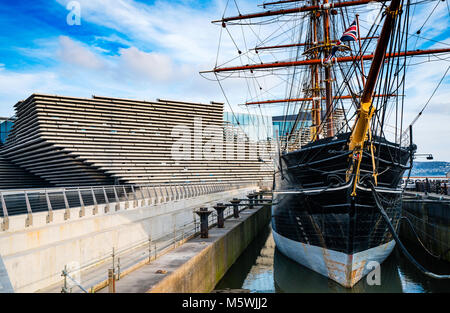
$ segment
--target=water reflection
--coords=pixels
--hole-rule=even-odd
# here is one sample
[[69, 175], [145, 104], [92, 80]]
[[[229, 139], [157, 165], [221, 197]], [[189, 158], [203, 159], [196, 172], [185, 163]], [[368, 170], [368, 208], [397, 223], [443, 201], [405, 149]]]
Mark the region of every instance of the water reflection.
[[[228, 288], [233, 289], [248, 289], [252, 292], [279, 293], [373, 293], [432, 292], [450, 292], [450, 281], [434, 280], [425, 276], [409, 263], [400, 252], [395, 249], [391, 256], [381, 264], [381, 286], [369, 285], [365, 277], [351, 289], [345, 288], [333, 281], [302, 266], [286, 257], [276, 249], [269, 226], [265, 231], [260, 234], [230, 269], [225, 276], [219, 283], [215, 289], [219, 290]], [[428, 268], [440, 273], [450, 272], [450, 264], [442, 263], [428, 259], [418, 251], [412, 251], [413, 247], [408, 246], [409, 250]]]

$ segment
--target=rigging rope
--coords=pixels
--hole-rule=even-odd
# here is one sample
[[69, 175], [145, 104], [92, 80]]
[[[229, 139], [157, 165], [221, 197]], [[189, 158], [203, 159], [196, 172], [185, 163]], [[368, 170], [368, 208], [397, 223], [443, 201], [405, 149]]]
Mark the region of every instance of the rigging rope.
[[[445, 72], [443, 76], [434, 90], [432, 94], [422, 109], [414, 119], [408, 127], [409, 130], [409, 127], [414, 125], [415, 123], [420, 117], [421, 116], [431, 100], [435, 94], [442, 82], [445, 78], [450, 68], [450, 65]], [[404, 134], [408, 131], [406, 130], [405, 130]]]

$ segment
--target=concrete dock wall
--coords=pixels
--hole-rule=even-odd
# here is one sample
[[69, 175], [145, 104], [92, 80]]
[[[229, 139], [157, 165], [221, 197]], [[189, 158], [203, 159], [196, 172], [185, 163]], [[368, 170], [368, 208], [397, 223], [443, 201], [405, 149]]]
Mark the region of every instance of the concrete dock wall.
[[[271, 212], [269, 206], [264, 206], [256, 212], [247, 211], [250, 215], [237, 222], [233, 220], [227, 221], [229, 229], [221, 230], [215, 228], [211, 243], [198, 253], [171, 273], [161, 281], [154, 285], [148, 292], [155, 293], [200, 293], [211, 292], [227, 271], [257, 235], [270, 221]], [[203, 239], [196, 239], [192, 241], [200, 241]]]
[[125, 249], [140, 242], [145, 242], [149, 237], [156, 238], [173, 232], [174, 228], [192, 222], [194, 218], [193, 210], [206, 203], [228, 200], [234, 197], [242, 197], [258, 187], [254, 186], [237, 190], [215, 193], [177, 201], [172, 201], [162, 204], [154, 204], [134, 207], [131, 200], [125, 210], [125, 203], [118, 203], [120, 210], [116, 212], [114, 205], [110, 208], [109, 212], [105, 212], [104, 205], [99, 205], [97, 214], [93, 215], [93, 207], [85, 207], [85, 217], [79, 218], [79, 208], [70, 209], [70, 220], [64, 220], [65, 210], [54, 211], [53, 221], [50, 225], [46, 223], [47, 212], [33, 214], [33, 227], [24, 228], [26, 215], [14, 216], [9, 218], [10, 230], [0, 233], [0, 255], [13, 288], [15, 292], [33, 292], [58, 282], [62, 280], [61, 272], [67, 264], [77, 264], [82, 267], [88, 264], [94, 265], [106, 261], [111, 261], [110, 257], [113, 247], [117, 250]]
[[[426, 199], [420, 199], [420, 196], [416, 199], [407, 199], [403, 200], [403, 216], [407, 217], [412, 223], [416, 232], [426, 247], [437, 256], [447, 252], [444, 256], [445, 261], [450, 262], [450, 252], [448, 251], [450, 248], [450, 200], [446, 199], [438, 200], [431, 197]], [[412, 243], [417, 244], [417, 239], [407, 223], [403, 221], [400, 234], [402, 238]]]

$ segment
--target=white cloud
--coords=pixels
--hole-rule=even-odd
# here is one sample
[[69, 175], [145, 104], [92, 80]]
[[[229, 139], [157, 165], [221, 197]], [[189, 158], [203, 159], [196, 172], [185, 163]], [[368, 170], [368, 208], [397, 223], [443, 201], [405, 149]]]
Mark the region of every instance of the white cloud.
[[134, 47], [119, 50], [120, 56], [120, 62], [124, 73], [128, 76], [132, 76], [135, 78], [145, 78], [158, 81], [169, 81], [173, 76], [173, 64], [171, 59], [166, 55], [159, 53], [149, 53], [143, 52]]
[[80, 43], [73, 40], [66, 36], [59, 36], [59, 48], [58, 55], [63, 62], [76, 66], [82, 67], [88, 69], [92, 69], [96, 70], [100, 69], [105, 66], [101, 59], [86, 47]]

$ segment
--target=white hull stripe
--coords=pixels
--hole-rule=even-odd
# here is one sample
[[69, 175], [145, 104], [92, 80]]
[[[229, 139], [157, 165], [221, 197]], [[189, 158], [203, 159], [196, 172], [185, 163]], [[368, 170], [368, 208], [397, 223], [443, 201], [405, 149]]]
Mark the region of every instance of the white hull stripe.
[[395, 245], [395, 241], [393, 240], [383, 245], [350, 255], [340, 252], [299, 242], [284, 237], [273, 231], [273, 235], [276, 245], [280, 252], [297, 262], [320, 274], [333, 280], [345, 287], [351, 288], [362, 278], [368, 274], [374, 268], [365, 266], [371, 261], [375, 261], [381, 264], [391, 253]]

